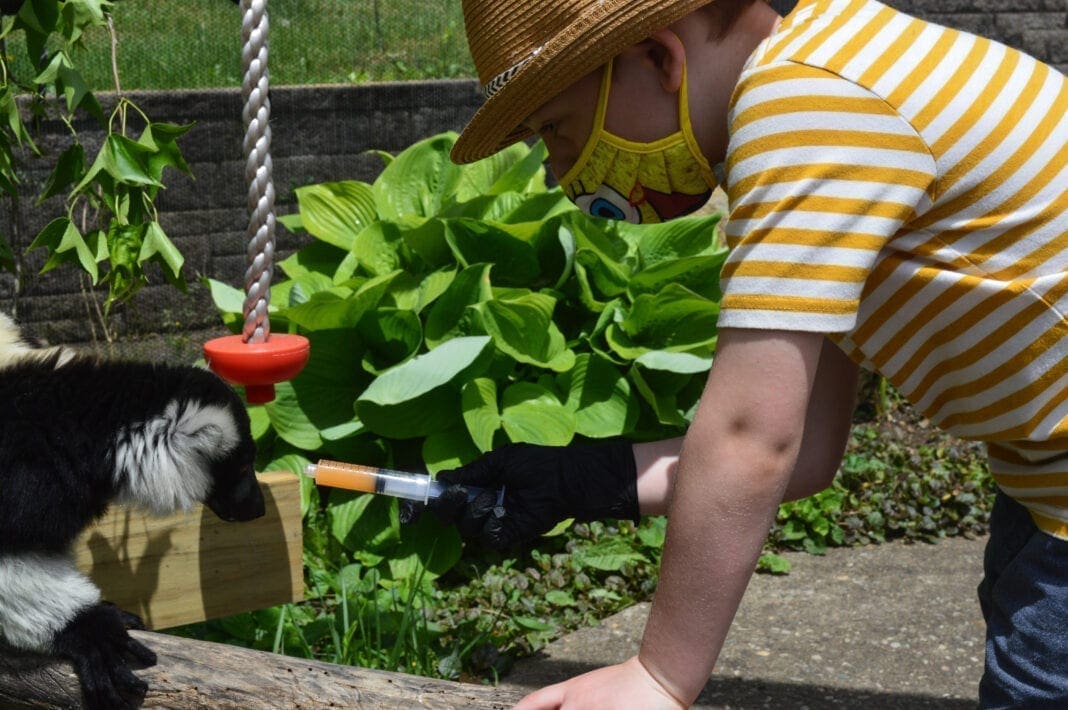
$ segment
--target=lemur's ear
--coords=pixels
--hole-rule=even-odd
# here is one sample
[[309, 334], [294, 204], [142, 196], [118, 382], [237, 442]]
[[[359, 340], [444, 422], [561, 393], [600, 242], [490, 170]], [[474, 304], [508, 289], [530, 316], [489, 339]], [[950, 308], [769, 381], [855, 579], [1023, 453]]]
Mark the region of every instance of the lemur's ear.
[[216, 405], [206, 405], [199, 402], [186, 402], [183, 407], [172, 402], [172, 406], [168, 406], [167, 413], [174, 416], [171, 430], [173, 434], [171, 441], [176, 450], [188, 456], [197, 456], [201, 461], [218, 458], [232, 450], [240, 442], [240, 436], [233, 416], [227, 407]]
[[176, 399], [170, 402], [161, 414], [137, 427], [133, 427], [119, 440], [116, 452], [116, 465], [128, 498], [158, 514], [168, 514], [180, 510], [190, 510], [208, 496], [213, 486], [210, 463], [225, 458], [240, 442], [239, 432], [233, 416], [226, 406]]

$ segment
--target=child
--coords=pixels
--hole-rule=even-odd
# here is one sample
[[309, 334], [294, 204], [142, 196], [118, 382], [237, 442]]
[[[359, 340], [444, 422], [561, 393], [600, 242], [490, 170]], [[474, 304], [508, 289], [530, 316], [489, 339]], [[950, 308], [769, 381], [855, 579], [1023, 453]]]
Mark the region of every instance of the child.
[[487, 99], [454, 146], [455, 161], [471, 162], [534, 133], [546, 141], [552, 169], [568, 195], [588, 213], [638, 222], [660, 221], [691, 212], [722, 182], [730, 203], [717, 354], [699, 407], [685, 439], [633, 446], [619, 442], [560, 448], [517, 446], [503, 449], [443, 477], [460, 484], [507, 485], [503, 510], [477, 501], [450, 514], [497, 546], [536, 536], [562, 518], [626, 517], [669, 511], [670, 523], [658, 589], [638, 657], [532, 694], [519, 707], [676, 708], [692, 703], [709, 677], [780, 501], [818, 491], [833, 480], [849, 430], [859, 366], [883, 373], [931, 420], [955, 435], [987, 442], [998, 492], [979, 599], [988, 625], [986, 667], [979, 693], [983, 707], [1068, 707], [1068, 227], [1068, 80], [1048, 66], [994, 42], [915, 19], [872, 0], [802, 0], [785, 19], [754, 0], [464, 0], [467, 36]]

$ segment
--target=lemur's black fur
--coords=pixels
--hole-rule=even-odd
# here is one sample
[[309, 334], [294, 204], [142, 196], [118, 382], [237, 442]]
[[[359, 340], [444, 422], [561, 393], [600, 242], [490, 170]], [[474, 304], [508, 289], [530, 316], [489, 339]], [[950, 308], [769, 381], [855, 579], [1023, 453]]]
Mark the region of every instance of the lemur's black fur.
[[65, 657], [72, 661], [80, 677], [87, 708], [125, 707], [137, 702], [148, 687], [126, 665], [129, 658], [143, 664], [155, 663], [155, 654], [128, 635], [127, 628], [141, 628], [140, 620], [99, 599], [99, 590], [72, 565], [70, 547], [81, 531], [104, 513], [112, 502], [134, 505], [161, 515], [205, 503], [224, 520], [248, 520], [264, 514], [264, 500], [253, 471], [255, 451], [245, 407], [231, 388], [211, 372], [195, 367], [107, 361], [60, 350], [33, 350], [20, 341], [12, 322], [0, 313], [0, 635], [13, 647]]

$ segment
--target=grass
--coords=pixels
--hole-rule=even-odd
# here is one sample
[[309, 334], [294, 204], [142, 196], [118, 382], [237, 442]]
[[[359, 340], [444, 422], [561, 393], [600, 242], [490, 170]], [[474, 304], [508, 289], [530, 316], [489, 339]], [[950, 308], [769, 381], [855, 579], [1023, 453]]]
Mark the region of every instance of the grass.
[[[271, 0], [268, 6], [270, 23], [269, 64], [273, 85], [337, 83], [474, 76], [464, 35], [460, 0], [426, 3], [413, 0]], [[118, 0], [112, 9], [118, 39], [118, 61], [123, 90], [227, 87], [241, 84], [241, 11], [228, 0], [183, 0], [179, 2], [159, 0]], [[104, 30], [88, 35], [85, 49], [75, 60], [85, 73], [89, 85], [99, 90], [112, 88], [109, 41]]]

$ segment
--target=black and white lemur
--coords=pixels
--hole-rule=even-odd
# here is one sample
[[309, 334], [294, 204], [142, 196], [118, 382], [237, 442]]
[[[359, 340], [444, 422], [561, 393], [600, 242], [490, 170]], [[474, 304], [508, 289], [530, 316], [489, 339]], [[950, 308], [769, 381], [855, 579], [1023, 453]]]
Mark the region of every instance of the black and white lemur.
[[246, 521], [264, 515], [264, 500], [253, 471], [255, 451], [246, 410], [233, 390], [214, 374], [199, 368], [101, 360], [60, 348], [34, 349], [23, 342], [14, 323], [0, 312], [0, 631], [10, 646], [70, 659], [79, 675], [87, 708], [120, 708], [144, 695], [148, 686], [133, 673], [128, 663], [155, 664], [155, 654], [128, 634], [126, 629], [142, 627], [139, 618], [101, 600], [98, 588], [72, 564], [71, 545], [81, 531], [105, 512], [111, 502], [136, 506], [160, 515], [193, 508], [203, 502], [223, 520]]

